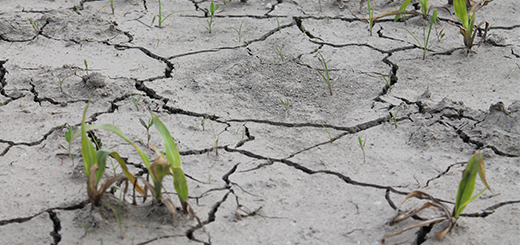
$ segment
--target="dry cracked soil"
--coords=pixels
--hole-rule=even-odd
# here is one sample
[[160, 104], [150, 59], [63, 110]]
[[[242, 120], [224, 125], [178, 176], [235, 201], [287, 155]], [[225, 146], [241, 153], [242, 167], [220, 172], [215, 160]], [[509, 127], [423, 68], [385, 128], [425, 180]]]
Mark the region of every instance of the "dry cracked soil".
[[[47, 0], [0, 1], [0, 7], [0, 238], [1, 244], [378, 244], [384, 235], [414, 222], [388, 226], [397, 206], [412, 191], [421, 189], [452, 208], [463, 169], [475, 150], [482, 150], [492, 192], [487, 191], [468, 206], [454, 229], [441, 241], [433, 235], [447, 225], [443, 222], [423, 229], [414, 229], [386, 240], [387, 244], [516, 244], [520, 238], [520, 68], [520, 32], [519, 3], [515, 0], [493, 0], [476, 13], [476, 22], [486, 21], [491, 24], [486, 37], [479, 30], [472, 53], [467, 52], [453, 16], [453, 7], [444, 0], [430, 0], [439, 13], [438, 24], [433, 27], [426, 59], [422, 59], [424, 31], [430, 24], [420, 16], [408, 16], [406, 22], [387, 16], [375, 21], [372, 35], [363, 19], [368, 17], [366, 2], [360, 10], [360, 1], [260, 0], [218, 2], [211, 33], [207, 30], [209, 1], [190, 0], [162, 0], [161, 28], [153, 16], [158, 14], [160, 2], [152, 0], [114, 0], [114, 14], [109, 1]], [[175, 219], [150, 198], [144, 204], [142, 195], [137, 195], [138, 205], [131, 205], [131, 192], [119, 203], [120, 192], [114, 187], [115, 195], [105, 194], [101, 207], [92, 208], [88, 200], [79, 139], [71, 143], [72, 160], [67, 152], [64, 134], [69, 126], [79, 130], [82, 113], [89, 99], [88, 124], [115, 124], [144, 149], [148, 135], [138, 119], [148, 120], [152, 111], [164, 122], [177, 142], [188, 181], [190, 202], [200, 221], [179, 213]], [[93, 131], [102, 147], [116, 150], [126, 160], [131, 172], [139, 176], [148, 173], [132, 147], [109, 132]], [[380, 1], [373, 3], [374, 16], [398, 9], [402, 1]], [[332, 82], [332, 92], [317, 70], [326, 74], [319, 57], [324, 56]], [[171, 175], [164, 180], [166, 194], [176, 201]], [[160, 137], [152, 128], [150, 142], [162, 148]], [[108, 164], [105, 176], [119, 172], [119, 167]], [[111, 206], [119, 211], [124, 240]], [[363, 151], [358, 142], [359, 136], [366, 144]], [[478, 179], [476, 190], [484, 189]]]

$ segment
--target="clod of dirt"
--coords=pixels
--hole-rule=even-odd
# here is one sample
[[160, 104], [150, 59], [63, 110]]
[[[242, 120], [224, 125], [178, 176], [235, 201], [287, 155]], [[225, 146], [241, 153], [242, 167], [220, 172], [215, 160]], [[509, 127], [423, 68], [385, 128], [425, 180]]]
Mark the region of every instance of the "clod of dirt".
[[101, 88], [106, 86], [105, 80], [104, 79], [101, 73], [95, 72], [93, 72], [89, 74], [81, 77], [84, 83], [85, 82], [88, 87], [95, 88]]

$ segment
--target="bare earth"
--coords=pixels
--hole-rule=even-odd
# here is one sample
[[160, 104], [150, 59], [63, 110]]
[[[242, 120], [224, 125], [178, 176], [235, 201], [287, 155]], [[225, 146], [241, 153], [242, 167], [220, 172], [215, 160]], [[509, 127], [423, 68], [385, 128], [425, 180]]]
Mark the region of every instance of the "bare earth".
[[[384, 234], [412, 224], [413, 220], [391, 227], [387, 223], [408, 192], [422, 190], [452, 207], [462, 171], [475, 150], [483, 150], [488, 182], [494, 192], [487, 191], [467, 207], [454, 230], [439, 242], [434, 235], [448, 223], [437, 223], [430, 231], [415, 229], [388, 239], [386, 244], [518, 244], [520, 221], [520, 69], [510, 70], [520, 64], [520, 4], [515, 0], [494, 0], [477, 12], [476, 22], [489, 21], [491, 27], [485, 42], [468, 55], [458, 28], [447, 21], [455, 21], [448, 11], [438, 7], [439, 22], [430, 39], [431, 46], [426, 58], [422, 59], [423, 51], [408, 30], [423, 42], [423, 17], [409, 17], [406, 22], [393, 22], [393, 15], [376, 21], [371, 36], [367, 24], [357, 18], [368, 18], [366, 3], [360, 13], [358, 0], [338, 4], [334, 1], [317, 0], [220, 2], [211, 33], [206, 29], [208, 1], [162, 0], [163, 17], [176, 10], [186, 10], [169, 16], [158, 28], [158, 20], [151, 24], [159, 8], [157, 0], [114, 0], [115, 14], [111, 11], [109, 1], [47, 0], [4, 1], [0, 1], [0, 186], [0, 241], [4, 244], [379, 244]], [[181, 213], [174, 218], [149, 198], [145, 203], [138, 194], [138, 205], [131, 205], [131, 191], [121, 204], [122, 238], [115, 215], [107, 205], [118, 208], [119, 191], [114, 195], [107, 193], [102, 201], [106, 205], [92, 209], [88, 201], [79, 139], [73, 140], [74, 163], [62, 146], [68, 146], [63, 135], [69, 125], [78, 131], [83, 110], [89, 99], [93, 100], [86, 119], [93, 124], [115, 124], [143, 148], [147, 137], [139, 118], [149, 120], [149, 108], [166, 124], [178, 144], [189, 186], [190, 202], [203, 224]], [[144, 166], [131, 146], [107, 131], [95, 131], [103, 147], [115, 150], [127, 160], [132, 174], [144, 173]], [[333, 95], [315, 68], [324, 71], [316, 53], [317, 49], [325, 57], [332, 82]], [[376, 2], [374, 15], [398, 9], [402, 1], [383, 1]], [[163, 181], [171, 199], [177, 202], [171, 176]], [[150, 142], [162, 148], [160, 136], [152, 129]], [[389, 89], [381, 74], [393, 74], [393, 87]], [[429, 4], [453, 8], [444, 0], [431, 0]], [[366, 141], [365, 160], [357, 137]], [[397, 115], [397, 127], [390, 120], [389, 112]], [[109, 164], [105, 176], [114, 175], [113, 166]], [[443, 27], [445, 35], [439, 42], [437, 34]], [[280, 100], [289, 101], [287, 112]], [[484, 187], [478, 179], [476, 191]], [[203, 129], [200, 122], [209, 114]], [[218, 154], [214, 149], [218, 137]], [[63, 78], [62, 91], [58, 84]]]

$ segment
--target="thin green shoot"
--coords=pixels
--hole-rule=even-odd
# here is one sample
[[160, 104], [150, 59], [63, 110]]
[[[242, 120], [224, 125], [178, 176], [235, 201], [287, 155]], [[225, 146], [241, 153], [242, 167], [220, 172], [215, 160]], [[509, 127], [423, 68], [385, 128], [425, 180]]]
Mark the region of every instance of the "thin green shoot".
[[216, 134], [215, 130], [212, 124], [211, 120], [209, 120], [213, 135], [214, 139], [214, 149], [217, 156], [218, 156], [218, 147], [219, 135], [221, 134]]
[[336, 138], [332, 137], [329, 131], [325, 125], [323, 124], [321, 124], [322, 126], [326, 131], [329, 137], [330, 142], [333, 143], [333, 142], [335, 139]]
[[375, 5], [375, 3], [372, 7], [370, 4], [370, 0], [367, 0], [368, 9], [369, 19], [368, 17], [369, 25], [369, 29], [371, 37], [373, 34], [372, 35], [373, 31], [372, 33], [374, 19], [373, 18], [373, 8]]
[[285, 47], [283, 46], [280, 48], [279, 49], [277, 45], [276, 44], [275, 47], [282, 61], [282, 63], [284, 63], [284, 59], [282, 51], [282, 49]]
[[211, 184], [211, 172], [208, 172], [208, 183]]
[[319, 50], [318, 50], [317, 54], [319, 54], [318, 60], [321, 62], [325, 74], [323, 74], [320, 70], [316, 69], [315, 70], [320, 74], [323, 79], [327, 84], [329, 88], [330, 94], [332, 97], [333, 93], [332, 82], [336, 81], [331, 81], [331, 79], [329, 75], [329, 70], [325, 59]]
[[[453, 212], [453, 216], [456, 220], [468, 204], [474, 200], [483, 193], [487, 189], [491, 190], [486, 180], [485, 175], [485, 164], [484, 164], [482, 152], [476, 151], [467, 164], [466, 168], [463, 172], [463, 177], [459, 184], [456, 200]], [[476, 195], [472, 197], [474, 190], [476, 180], [477, 172], [485, 188]]]
[[277, 24], [279, 33], [280, 31], [281, 33], [281, 28], [278, 16], [276, 16]]
[[109, 0], [112, 13], [114, 16], [114, 11], [115, 13], [114, 9], [115, 10], [113, 2], [113, 0]]
[[512, 72], [512, 71], [516, 69], [520, 69], [520, 64], [516, 63], [515, 63], [517, 67], [515, 67], [511, 68], [509, 73], [506, 78], [508, 78]]
[[396, 129], [398, 127], [397, 124], [397, 116], [399, 112], [403, 105], [403, 103], [401, 103], [396, 112], [395, 113], [395, 114], [391, 112], [389, 112], [389, 113], [391, 117], [391, 120], [394, 124]]
[[137, 110], [138, 112], [139, 110], [139, 103], [143, 95], [142, 94], [136, 99], [134, 98], [132, 94], [130, 94], [130, 98], [131, 97], [134, 104]]
[[67, 78], [71, 76], [72, 75], [69, 75], [63, 78], [60, 78], [60, 75], [58, 75], [58, 81], [59, 79], [58, 86], [60, 90], [60, 92], [63, 92], [63, 83]]
[[[418, 44], [423, 50], [423, 60], [425, 60], [428, 49], [432, 46], [430, 45], [429, 44], [429, 40], [431, 35], [432, 27], [437, 24], [436, 23], [437, 15], [437, 11], [435, 10], [431, 18], [429, 29], [427, 35], [425, 25], [423, 25], [423, 34], [424, 38], [423, 43], [422, 45], [421, 43], [412, 32], [405, 28], [401, 28], [407, 31], [416, 41]], [[442, 36], [441, 39], [443, 36], [443, 34], [440, 35]]]
[[476, 11], [481, 7], [487, 5], [488, 1], [481, 2], [474, 4], [468, 12], [466, 2], [465, 0], [454, 0], [453, 5], [454, 5], [455, 13], [462, 25], [456, 25], [460, 28], [460, 32], [464, 38], [464, 43], [468, 51], [470, 51], [473, 45], [474, 39], [481, 25], [485, 23], [485, 28], [481, 43], [485, 38], [487, 34], [489, 27], [489, 23], [483, 20], [480, 24], [476, 25], [476, 29], [473, 28], [475, 27]]
[[71, 143], [73, 135], [77, 132], [73, 130], [71, 126], [69, 126], [69, 128], [67, 132], [65, 132], [65, 138], [67, 143], [67, 147], [66, 147], [62, 145], [60, 146], [65, 149], [71, 158], [72, 162], [72, 165], [74, 165], [74, 159], [75, 155], [72, 153], [71, 148]]
[[103, 245], [103, 238], [101, 236], [100, 241], [100, 245]]
[[230, 27], [237, 32], [239, 38], [238, 41], [241, 42], [242, 33], [241, 29], [242, 31], [242, 28], [243, 22], [242, 22], [239, 28], [240, 29], [237, 29], [233, 27]]
[[237, 134], [240, 134], [240, 129], [242, 129], [241, 135], [243, 140], [245, 137], [245, 125], [243, 126], [241, 126], [237, 128]]
[[285, 110], [286, 119], [289, 115], [289, 102], [287, 98], [285, 101], [281, 99], [280, 100]]
[[113, 212], [117, 220], [119, 228], [120, 228], [121, 236], [123, 240], [124, 238], [123, 232], [122, 230], [120, 213], [116, 211], [117, 210], [110, 205], [108, 204], [103, 204], [103, 206], [104, 206], [111, 209]]
[[88, 64], [86, 60], [87, 59], [84, 59], [84, 63], [85, 69], [87, 73], [88, 76]]
[[392, 74], [391, 74], [387, 76], [381, 73], [380, 74], [383, 78], [387, 84], [389, 89], [390, 92], [392, 88], [391, 80]]
[[175, 11], [169, 14], [165, 17], [163, 17], [161, 1], [159, 0], [158, 0], [159, 6], [159, 10], [158, 14], [153, 16], [152, 22], [152, 26], [156, 18], [158, 18], [158, 27], [162, 27], [162, 23], [169, 17], [174, 14], [177, 13], [185, 11], [186, 10], [183, 10]]
[[363, 153], [363, 159], [364, 159], [363, 163], [366, 164], [365, 151], [366, 140], [364, 141], [360, 138], [362, 137], [358, 137], [358, 141]]
[[214, 5], [213, 1], [212, 3], [211, 1], [210, 7], [208, 10], [206, 7], [206, 12], [209, 16], [210, 19], [207, 20], [208, 27], [205, 28], [209, 31], [210, 34], [212, 32], [212, 28], [215, 12], [216, 11], [219, 9], [219, 5]]
[[31, 19], [29, 19], [29, 21], [31, 24], [36, 33], [40, 33], [41, 30], [40, 27], [39, 23]]
[[87, 224], [88, 225], [84, 224], [79, 224], [79, 226], [83, 227], [85, 231], [84, 235], [80, 238], [84, 238], [87, 234], [89, 230], [90, 231], [94, 229], [94, 227], [91, 227], [91, 226]]
[[205, 130], [205, 123], [208, 118], [209, 118], [211, 113], [214, 109], [212, 109], [201, 121], [201, 125], [204, 132]]
[[154, 122], [153, 121], [151, 118], [147, 121], [149, 122], [147, 124], [143, 119], [139, 118], [139, 120], [142, 126], [146, 128], [147, 134], [147, 146], [150, 146], [149, 142], [151, 138], [150, 132], [149, 131]]
[[[406, 7], [410, 4], [411, 0], [405, 0], [401, 6], [400, 7], [398, 11], [402, 13], [404, 13], [406, 11]], [[401, 18], [407, 16], [403, 14], [397, 14], [394, 19], [394, 21], [398, 21]]]

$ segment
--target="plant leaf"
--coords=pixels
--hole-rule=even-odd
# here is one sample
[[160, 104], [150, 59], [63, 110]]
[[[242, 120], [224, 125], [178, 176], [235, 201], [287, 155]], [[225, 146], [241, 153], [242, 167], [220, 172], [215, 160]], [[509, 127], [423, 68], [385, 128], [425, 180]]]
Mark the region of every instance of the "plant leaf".
[[83, 117], [81, 125], [81, 151], [84, 163], [84, 168], [86, 177], [89, 178], [90, 176], [90, 171], [91, 167], [97, 164], [96, 151], [92, 143], [88, 137], [86, 133], [87, 129], [86, 130], [85, 119], [87, 110], [90, 104], [90, 101], [89, 101], [83, 113]]
[[[399, 12], [401, 12], [405, 11], [406, 7], [410, 4], [411, 0], [405, 0], [401, 6], [400, 5]], [[401, 14], [397, 14], [395, 18], [394, 17], [394, 21], [396, 21], [400, 19], [401, 18]]]
[[488, 190], [489, 186], [485, 178], [485, 167], [482, 154], [480, 151], [476, 151], [468, 162], [466, 168], [463, 173], [463, 177], [459, 184], [459, 188], [457, 193], [455, 205], [453, 212], [453, 217], [456, 218], [460, 215], [468, 204], [482, 193], [482, 190], [479, 194], [472, 198], [473, 193], [475, 185], [477, 173], [479, 173], [481, 180]]
[[469, 29], [468, 22], [467, 8], [466, 5], [465, 0], [454, 0], [454, 2], [453, 2], [456, 15], [458, 17], [462, 24], [464, 28], [464, 29], [468, 30]]

